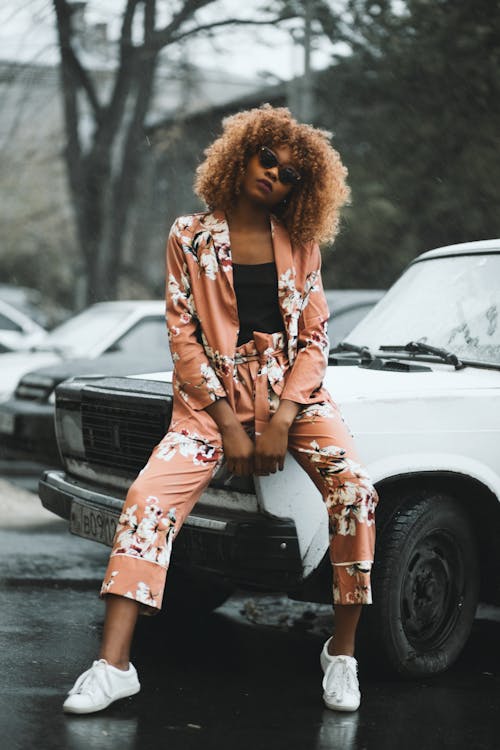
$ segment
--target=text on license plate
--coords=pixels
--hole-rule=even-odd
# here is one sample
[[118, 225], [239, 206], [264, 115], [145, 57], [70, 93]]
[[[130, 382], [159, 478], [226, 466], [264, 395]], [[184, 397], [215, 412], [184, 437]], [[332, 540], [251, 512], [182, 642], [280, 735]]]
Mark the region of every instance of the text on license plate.
[[73, 500], [71, 508], [70, 523], [70, 531], [76, 535], [111, 546], [112, 546], [118, 519], [118, 515], [108, 511], [101, 509]]

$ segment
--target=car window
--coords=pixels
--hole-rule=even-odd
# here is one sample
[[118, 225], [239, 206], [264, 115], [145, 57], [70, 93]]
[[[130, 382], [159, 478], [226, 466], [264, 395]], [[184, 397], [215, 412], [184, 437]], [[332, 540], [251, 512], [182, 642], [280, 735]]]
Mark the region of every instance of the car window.
[[164, 316], [157, 316], [155, 317], [146, 318], [139, 322], [118, 340], [108, 351], [117, 351], [133, 355], [142, 356], [149, 356], [165, 352], [165, 369], [173, 369], [173, 364], [170, 353], [168, 341], [167, 330]]
[[3, 330], [22, 332], [23, 328], [6, 316], [0, 313], [0, 329]]
[[373, 350], [382, 345], [405, 344], [411, 340], [421, 341], [430, 345], [447, 349], [466, 360], [500, 365], [500, 253], [475, 254], [433, 258], [412, 264], [391, 288], [377, 305], [356, 327], [347, 338], [350, 343], [367, 346]]
[[328, 334], [330, 342], [331, 348], [344, 339], [369, 311], [373, 307], [374, 303], [367, 303], [349, 308], [331, 316], [328, 323]]
[[68, 351], [74, 356], [84, 356], [106, 338], [130, 315], [132, 308], [120, 307], [103, 307], [98, 305], [87, 309], [56, 328], [45, 338], [39, 348], [52, 347], [59, 347]]

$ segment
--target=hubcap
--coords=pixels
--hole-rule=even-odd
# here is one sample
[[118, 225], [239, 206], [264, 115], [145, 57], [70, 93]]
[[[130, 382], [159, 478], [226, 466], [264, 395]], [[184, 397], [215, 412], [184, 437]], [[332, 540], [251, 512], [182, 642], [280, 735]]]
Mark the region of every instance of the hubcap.
[[401, 605], [402, 624], [409, 642], [420, 649], [434, 649], [442, 643], [453, 629], [458, 618], [463, 601], [464, 567], [459, 545], [453, 536], [440, 529], [422, 538], [413, 549], [403, 581]]

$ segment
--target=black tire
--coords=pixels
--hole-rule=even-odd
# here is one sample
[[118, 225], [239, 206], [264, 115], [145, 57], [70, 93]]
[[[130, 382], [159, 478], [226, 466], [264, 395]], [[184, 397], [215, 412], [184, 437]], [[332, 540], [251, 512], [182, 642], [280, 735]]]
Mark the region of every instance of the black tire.
[[162, 616], [169, 621], [180, 621], [190, 618], [208, 615], [224, 603], [234, 592], [235, 588], [226, 582], [204, 574], [193, 573], [175, 565], [171, 565], [168, 572], [162, 608]]
[[373, 575], [373, 604], [368, 615], [369, 639], [373, 647], [382, 648], [384, 662], [401, 675], [411, 677], [435, 674], [444, 671], [455, 661], [465, 644], [470, 632], [476, 610], [479, 588], [479, 570], [475, 536], [466, 513], [457, 501], [448, 495], [421, 491], [398, 501], [395, 512], [393, 503], [381, 515]]

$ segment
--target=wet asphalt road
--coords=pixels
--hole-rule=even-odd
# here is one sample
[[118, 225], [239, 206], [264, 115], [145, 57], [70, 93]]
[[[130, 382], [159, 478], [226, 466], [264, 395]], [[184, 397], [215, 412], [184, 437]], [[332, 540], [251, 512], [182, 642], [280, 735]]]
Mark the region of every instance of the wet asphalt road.
[[96, 594], [107, 557], [107, 549], [68, 535], [65, 524], [39, 508], [35, 498], [20, 490], [11, 491], [0, 479], [0, 597], [0, 749], [5, 750], [46, 750], [131, 749], [206, 750], [417, 750], [489, 750], [500, 748], [500, 610], [483, 607], [465, 651], [452, 669], [436, 678], [407, 683], [378, 673], [364, 663], [360, 665], [362, 705], [356, 714], [339, 714], [322, 709], [319, 652], [332, 621], [329, 609], [289, 601], [282, 597], [235, 596], [214, 614], [195, 622], [167, 626], [160, 618], [142, 618], [136, 635], [133, 656], [143, 687], [140, 694], [110, 707], [107, 711], [88, 717], [65, 716], [60, 709], [66, 691], [95, 656], [102, 627], [103, 607]]

